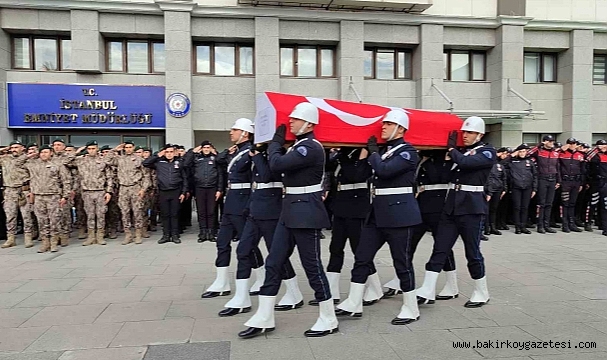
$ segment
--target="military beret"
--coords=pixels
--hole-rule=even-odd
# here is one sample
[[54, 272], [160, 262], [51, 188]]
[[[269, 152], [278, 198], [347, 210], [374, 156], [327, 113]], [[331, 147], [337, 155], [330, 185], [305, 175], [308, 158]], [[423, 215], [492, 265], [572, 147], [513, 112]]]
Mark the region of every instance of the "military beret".
[[51, 146], [47, 145], [42, 145], [44, 146], [41, 146], [39, 150], [41, 151], [44, 150], [52, 150]]
[[30, 143], [28, 143], [26, 147], [28, 149], [32, 147], [38, 147], [38, 144], [34, 142]]
[[144, 147], [142, 148], [144, 152], [152, 152], [152, 149], [148, 147]]
[[90, 146], [97, 146], [98, 144], [96, 140], [92, 140], [88, 142], [87, 142], [85, 146], [87, 147]]
[[528, 144], [524, 143], [523, 143], [517, 147], [515, 151], [526, 150], [528, 150], [530, 148]]
[[158, 155], [158, 152], [154, 152], [153, 155], [156, 156]]
[[66, 148], [70, 148], [71, 147], [72, 148], [76, 147], [70, 143], [66, 144], [65, 145]]
[[136, 151], [141, 150], [143, 150], [143, 147], [141, 146], [136, 146], [134, 150]]
[[57, 138], [53, 140], [52, 144], [57, 143], [55, 142], [59, 142], [65, 144], [65, 141], [61, 138]]
[[16, 145], [20, 145], [24, 146], [23, 145], [19, 140], [16, 140], [12, 141], [9, 145], [9, 146]]
[[108, 145], [104, 145], [100, 148], [100, 152], [101, 151], [111, 150], [110, 146]]
[[135, 145], [133, 141], [124, 141], [124, 143], [125, 145], [129, 144], [134, 146]]
[[555, 141], [554, 137], [551, 135], [545, 135], [542, 140], [543, 141]]

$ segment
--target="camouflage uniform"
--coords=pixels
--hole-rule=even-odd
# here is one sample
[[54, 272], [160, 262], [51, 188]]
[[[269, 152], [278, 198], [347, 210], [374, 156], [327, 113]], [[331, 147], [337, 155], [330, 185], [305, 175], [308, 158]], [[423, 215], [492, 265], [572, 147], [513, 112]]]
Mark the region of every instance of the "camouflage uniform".
[[7, 235], [8, 239], [6, 243], [1, 247], [5, 248], [10, 247], [15, 245], [15, 238], [17, 231], [17, 222], [18, 212], [22, 214], [23, 221], [25, 244], [28, 248], [33, 246], [32, 238], [33, 226], [33, 221], [30, 210], [30, 207], [26, 200], [26, 196], [29, 192], [29, 185], [26, 185], [28, 180], [28, 173], [22, 168], [27, 160], [26, 154], [16, 157], [11, 154], [0, 157], [0, 164], [3, 168], [4, 192], [4, 200], [3, 205], [6, 216]]
[[24, 167], [27, 171], [30, 177], [30, 182], [31, 190], [34, 195], [34, 209], [39, 222], [39, 229], [42, 240], [42, 245], [38, 252], [44, 252], [48, 251], [50, 246], [51, 251], [57, 251], [57, 247], [59, 240], [61, 217], [59, 202], [63, 198], [68, 200], [72, 186], [70, 173], [63, 164], [55, 160], [44, 161], [40, 159], [31, 159], [25, 163]]
[[145, 200], [139, 197], [139, 193], [142, 189], [145, 193], [150, 187], [150, 178], [145, 171], [142, 165], [143, 160], [134, 154], [128, 155], [118, 155], [112, 152], [105, 157], [106, 163], [117, 167], [117, 180], [119, 184], [119, 193], [118, 204], [122, 214], [122, 218], [125, 234], [124, 244], [130, 243], [132, 239], [132, 233], [131, 210], [134, 222], [134, 226], [136, 233], [136, 242], [141, 242], [141, 230], [144, 223], [143, 209]]
[[108, 204], [106, 215], [106, 233], [110, 239], [115, 239], [121, 217], [120, 210], [118, 206], [119, 190], [119, 186], [117, 180], [117, 170], [115, 166], [110, 166], [110, 171], [112, 179], [113, 185], [112, 191], [113, 195]]
[[72, 219], [75, 228], [79, 230], [78, 237], [80, 239], [84, 238], [87, 221], [87, 214], [84, 208], [83, 192], [82, 187], [82, 175], [79, 168], [71, 168], [70, 170], [72, 175], [73, 189], [75, 196], [73, 202], [70, 204], [75, 212], [75, 219]]
[[69, 162], [71, 157], [66, 153], [64, 152], [59, 154], [55, 154], [51, 160], [58, 166], [63, 166], [67, 172], [70, 179], [70, 187], [71, 188], [67, 189], [69, 196], [67, 197], [68, 203], [67, 205], [59, 209], [60, 215], [59, 233], [60, 239], [60, 243], [63, 247], [68, 245], [71, 229], [72, 222], [71, 219], [71, 209], [72, 205], [71, 197], [71, 193], [74, 189], [73, 188], [74, 184], [72, 178], [72, 174], [66, 166]]
[[150, 185], [145, 195], [144, 202], [144, 207], [143, 211], [144, 215], [144, 221], [142, 229], [142, 234], [144, 238], [149, 238], [148, 229], [150, 225], [152, 217], [155, 213], [153, 208], [155, 203], [153, 202], [155, 191], [155, 170], [150, 168], [144, 168], [145, 176], [147, 177]]

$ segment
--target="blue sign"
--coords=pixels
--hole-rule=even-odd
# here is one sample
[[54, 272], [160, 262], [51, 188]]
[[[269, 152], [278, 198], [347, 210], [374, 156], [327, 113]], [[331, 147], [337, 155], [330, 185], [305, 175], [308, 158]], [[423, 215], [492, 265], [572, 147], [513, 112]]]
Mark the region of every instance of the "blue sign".
[[180, 93], [172, 93], [168, 98], [166, 104], [167, 110], [171, 116], [178, 118], [185, 117], [189, 113], [190, 109], [190, 101], [188, 97], [184, 94]]
[[55, 128], [104, 129], [108, 130], [125, 129], [165, 129], [165, 111], [164, 106], [165, 90], [164, 86], [124, 86], [80, 84], [7, 83], [8, 107], [8, 128]]

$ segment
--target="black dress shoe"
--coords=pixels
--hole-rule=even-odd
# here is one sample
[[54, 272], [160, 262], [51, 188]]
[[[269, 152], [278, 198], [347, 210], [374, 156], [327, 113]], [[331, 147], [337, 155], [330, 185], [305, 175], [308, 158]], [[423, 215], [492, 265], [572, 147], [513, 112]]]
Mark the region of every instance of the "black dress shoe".
[[304, 304], [303, 300], [298, 303], [294, 305], [275, 305], [274, 309], [277, 311], [287, 311], [295, 309], [301, 308]]
[[495, 235], [502, 235], [501, 231], [498, 230], [494, 228], [494, 229], [490, 231], [490, 234]]
[[396, 317], [398, 318], [394, 318], [391, 322], [392, 325], [405, 325], [418, 320], [420, 318], [418, 317], [414, 319], [403, 319]]
[[391, 288], [384, 292], [382, 298], [390, 298], [398, 294], [402, 294], [402, 292], [403, 291], [399, 290], [392, 289]]
[[572, 231], [568, 228], [564, 227], [562, 228], [562, 232], [566, 233], [570, 233]]
[[465, 303], [464, 307], [471, 308], [476, 308], [481, 307], [490, 301], [488, 299], [487, 302], [473, 302], [469, 300]]
[[231, 294], [231, 291], [216, 292], [210, 291], [206, 291], [208, 292], [204, 292], [201, 296], [201, 298], [212, 298], [220, 296], [226, 296]]
[[436, 295], [436, 300], [449, 300], [453, 299], [458, 298], [458, 294], [451, 296], [446, 296]]
[[521, 234], [521, 228], [517, 226], [515, 230], [515, 234]]
[[524, 234], [531, 234], [531, 231], [529, 229], [525, 228], [521, 229], [521, 232]]
[[242, 313], [247, 313], [251, 311], [251, 307], [246, 307], [244, 308], [226, 308], [220, 311], [218, 314], [221, 317], [227, 317], [236, 315]]
[[570, 230], [573, 232], [582, 232], [584, 231], [576, 226], [570, 226]]
[[161, 237], [162, 238], [158, 240], [158, 244], [163, 244], [170, 241], [170, 236], [166, 235], [164, 235]]
[[336, 333], [340, 330], [337, 328], [335, 328], [331, 330], [322, 331], [308, 330], [304, 332], [304, 336], [309, 337], [321, 337], [332, 334]]
[[350, 312], [340, 309], [335, 309], [335, 315], [338, 316], [347, 316], [359, 318], [362, 317], [362, 313], [356, 313]]
[[176, 244], [180, 244], [181, 242], [180, 237], [177, 235], [175, 235], [171, 237], [171, 241]]
[[206, 235], [202, 233], [201, 232], [198, 236], [197, 242], [200, 243], [202, 243], [207, 240]]
[[550, 227], [546, 227], [548, 228], [545, 228], [546, 233], [556, 233], [556, 231]]
[[417, 301], [419, 305], [424, 304], [434, 304], [435, 302], [435, 300], [431, 300], [418, 296], [417, 297]]
[[480, 240], [483, 241], [488, 241], [489, 239], [487, 236], [483, 235], [481, 235]]
[[491, 235], [491, 231], [489, 229], [485, 229], [484, 231], [484, 235], [488, 235], [487, 236]]
[[586, 223], [584, 227], [584, 230], [588, 232], [593, 232], [592, 225], [590, 223]]
[[249, 328], [245, 330], [238, 333], [239, 337], [244, 339], [251, 338], [255, 337], [264, 333], [270, 332], [274, 331], [275, 328], [267, 328], [265, 329], [261, 328], [249, 327]]
[[537, 232], [541, 234], [545, 234], [546, 232], [547, 231], [543, 228], [539, 227], [537, 230]]
[[379, 301], [379, 299], [376, 299], [368, 301], [363, 300], [363, 306], [369, 306], [373, 305]]
[[584, 223], [581, 220], [577, 219], [575, 221], [575, 225], [578, 227], [584, 227]]

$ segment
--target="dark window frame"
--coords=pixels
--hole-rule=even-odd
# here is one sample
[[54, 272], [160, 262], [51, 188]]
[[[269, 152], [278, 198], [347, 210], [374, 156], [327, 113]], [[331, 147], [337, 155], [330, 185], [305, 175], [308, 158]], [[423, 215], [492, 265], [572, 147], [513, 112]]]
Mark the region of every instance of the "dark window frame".
[[[523, 58], [523, 71], [525, 71], [525, 66], [524, 61], [526, 54], [538, 54], [540, 59], [540, 72], [539, 76], [540, 78], [538, 82], [523, 82], [526, 83], [558, 83], [558, 53], [554, 52], [544, 52], [528, 51], [524, 51]], [[553, 80], [548, 80], [550, 81], [545, 80], [545, 71], [544, 67], [545, 63], [545, 57], [549, 57], [547, 56], [554, 57], [554, 61]], [[525, 79], [525, 75], [523, 72], [523, 80]]]
[[[192, 67], [194, 75], [221, 76], [219, 77], [254, 77], [256, 68], [255, 55], [255, 47], [253, 43], [241, 42], [195, 42], [193, 45], [193, 52], [192, 50], [193, 57], [192, 61], [193, 61]], [[215, 75], [215, 46], [230, 46], [234, 47], [234, 75]], [[252, 73], [240, 74], [240, 52], [241, 48], [252, 48]], [[199, 72], [197, 67], [198, 51], [199, 46], [209, 46], [209, 72]]]
[[[364, 77], [365, 79], [388, 80], [411, 80], [413, 76], [412, 75], [413, 70], [412, 67], [412, 50], [408, 49], [400, 48], [374, 47], [367, 47], [363, 48], [365, 52], [370, 51], [372, 52], [371, 65], [371, 71], [372, 75], [370, 77], [365, 75]], [[394, 79], [377, 79], [377, 54], [382, 51], [393, 52], [394, 56], [393, 65], [394, 63]], [[400, 65], [398, 57], [400, 53], [405, 53], [405, 71], [406, 73], [404, 77], [399, 77], [398, 74]], [[407, 58], [410, 60], [408, 69], [406, 63]]]
[[[164, 44], [164, 40], [154, 39], [140, 39], [118, 38], [105, 38], [105, 54], [106, 72], [113, 73], [143, 74], [164, 74], [165, 72], [154, 71], [154, 44], [159, 43]], [[144, 73], [128, 73], [128, 43], [147, 43], [148, 63], [148, 71]], [[122, 43], [122, 70], [110, 70], [109, 66], [110, 52], [110, 43]], [[166, 69], [166, 49], [165, 51], [165, 71]]]
[[[593, 85], [603, 85], [607, 84], [607, 54], [595, 54], [597, 53], [593, 54], [593, 80], [592, 78]], [[602, 61], [605, 67], [605, 73], [603, 74], [603, 78], [602, 82], [596, 82], [594, 78], [594, 74], [596, 61], [597, 58], [602, 58]]]
[[[52, 71], [56, 72], [61, 71], [73, 71], [73, 69], [63, 69], [63, 61], [62, 40], [71, 40], [71, 36], [55, 36], [51, 35], [47, 36], [43, 35], [13, 35], [11, 38], [11, 69], [18, 70], [47, 71]], [[46, 39], [55, 40], [56, 44], [57, 58], [57, 70], [37, 70], [35, 62], [35, 39]], [[15, 39], [22, 39], [26, 37], [29, 41], [29, 47], [28, 45], [30, 67], [16, 67], [15, 62]]]
[[[320, 78], [329, 79], [337, 77], [336, 67], [337, 67], [337, 46], [321, 45], [289, 44], [281, 44], [279, 48], [279, 73], [281, 78]], [[298, 48], [315, 48], [316, 52], [316, 76], [311, 77], [309, 76], [299, 76], [298, 61]], [[286, 48], [292, 49], [293, 55], [292, 63], [293, 75], [282, 75], [281, 67], [282, 61], [281, 49]], [[323, 76], [322, 73], [322, 50], [332, 50], [332, 74]]]
[[[447, 55], [447, 68], [445, 81], [464, 82], [483, 82], [487, 81], [487, 52], [482, 50], [465, 50], [449, 49], [445, 49], [442, 54]], [[451, 80], [452, 74], [452, 55], [454, 52], [459, 53], [467, 53], [468, 57], [468, 69], [469, 73], [468, 80]], [[474, 55], [483, 55], [483, 79], [474, 79], [474, 65], [473, 61]]]

